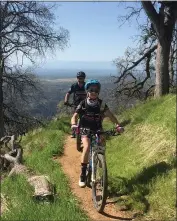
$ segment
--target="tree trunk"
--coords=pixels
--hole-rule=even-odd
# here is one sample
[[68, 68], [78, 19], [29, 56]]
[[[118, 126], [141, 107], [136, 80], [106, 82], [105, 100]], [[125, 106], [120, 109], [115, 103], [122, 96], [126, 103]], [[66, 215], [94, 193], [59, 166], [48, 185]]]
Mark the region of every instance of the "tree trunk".
[[173, 85], [174, 81], [174, 72], [173, 61], [172, 52], [169, 57], [169, 80], [171, 85]]
[[[3, 108], [3, 61], [2, 46], [2, 39], [0, 36], [0, 138], [4, 136], [4, 123]], [[2, 31], [2, 17], [0, 17], [0, 34]], [[0, 13], [2, 13], [1, 1], [0, 4]]]
[[155, 93], [155, 97], [159, 97], [161, 96], [169, 93], [169, 58], [170, 48], [170, 44], [166, 42], [159, 42], [158, 45], [157, 49], [156, 64], [156, 80]]
[[4, 124], [3, 109], [3, 90], [2, 86], [3, 82], [2, 75], [3, 75], [2, 70], [3, 69], [2, 66], [2, 60], [0, 60], [0, 138], [4, 136]]
[[169, 1], [159, 2], [161, 5], [159, 9], [159, 14], [154, 7], [152, 2], [150, 1], [142, 1], [142, 4], [145, 11], [152, 23], [157, 36], [158, 42], [157, 52], [156, 59], [156, 80], [155, 93], [155, 97], [159, 97], [161, 96], [169, 93], [169, 59], [170, 49], [172, 38], [172, 34], [173, 32], [176, 19], [176, 14], [177, 4], [173, 2]]

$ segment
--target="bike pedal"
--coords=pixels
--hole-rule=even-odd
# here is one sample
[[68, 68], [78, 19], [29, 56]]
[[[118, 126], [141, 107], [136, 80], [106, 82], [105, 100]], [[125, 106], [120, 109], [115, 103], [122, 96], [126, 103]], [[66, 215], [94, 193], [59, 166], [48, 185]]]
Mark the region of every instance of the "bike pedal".
[[77, 150], [82, 153], [83, 152], [83, 148], [81, 148], [79, 149]]

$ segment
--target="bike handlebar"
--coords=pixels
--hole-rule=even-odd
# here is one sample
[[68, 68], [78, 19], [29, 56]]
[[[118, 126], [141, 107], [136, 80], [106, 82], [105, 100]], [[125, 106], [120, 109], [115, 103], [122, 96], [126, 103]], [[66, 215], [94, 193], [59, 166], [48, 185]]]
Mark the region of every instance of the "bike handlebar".
[[94, 135], [98, 134], [97, 135], [105, 134], [110, 136], [114, 136], [119, 135], [121, 134], [119, 133], [114, 129], [110, 129], [112, 130], [102, 131], [98, 130], [98, 131], [87, 130], [88, 132], [88, 134]]

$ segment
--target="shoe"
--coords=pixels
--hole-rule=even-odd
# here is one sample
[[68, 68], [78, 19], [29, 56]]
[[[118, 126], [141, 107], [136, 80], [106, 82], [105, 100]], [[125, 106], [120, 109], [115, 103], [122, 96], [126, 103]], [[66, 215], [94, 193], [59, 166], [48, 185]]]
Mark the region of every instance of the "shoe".
[[81, 187], [85, 187], [86, 185], [86, 176], [85, 175], [81, 175], [79, 181], [79, 186]]
[[78, 147], [77, 145], [77, 150], [82, 153], [83, 151], [83, 146]]

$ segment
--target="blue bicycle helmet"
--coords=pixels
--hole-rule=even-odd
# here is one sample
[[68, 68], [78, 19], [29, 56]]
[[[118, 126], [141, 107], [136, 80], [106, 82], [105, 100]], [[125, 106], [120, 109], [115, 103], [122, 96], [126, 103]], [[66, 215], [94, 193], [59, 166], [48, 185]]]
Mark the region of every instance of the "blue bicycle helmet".
[[97, 85], [100, 91], [101, 87], [101, 85], [99, 81], [97, 80], [91, 79], [93, 80], [88, 80], [85, 85], [85, 90], [88, 91], [88, 88], [92, 85]]

